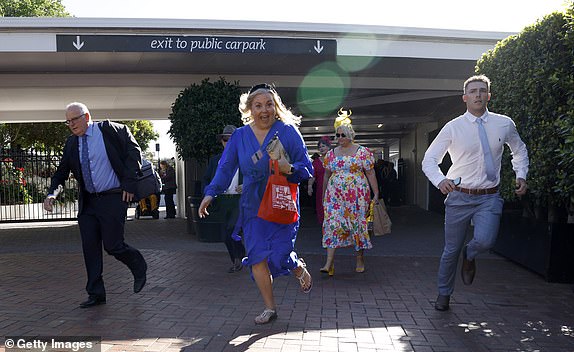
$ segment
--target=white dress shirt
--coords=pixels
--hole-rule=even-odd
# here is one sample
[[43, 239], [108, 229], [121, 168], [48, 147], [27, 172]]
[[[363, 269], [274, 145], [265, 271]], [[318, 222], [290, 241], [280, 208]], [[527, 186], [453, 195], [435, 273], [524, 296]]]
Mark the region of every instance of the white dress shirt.
[[[509, 146], [512, 153], [512, 165], [517, 178], [526, 179], [529, 163], [527, 150], [517, 131], [514, 123], [509, 117], [486, 111], [480, 118], [468, 112], [448, 122], [442, 129], [426, 151], [422, 164], [422, 170], [433, 185], [438, 188], [438, 184], [446, 178], [453, 179], [461, 177], [461, 187], [472, 189], [483, 189], [498, 186], [500, 178], [501, 161], [505, 143]], [[486, 174], [484, 157], [478, 132], [477, 119], [481, 118], [487, 135], [494, 162], [496, 177], [495, 181], [489, 181]], [[447, 151], [451, 155], [452, 165], [445, 176], [438, 167]]]
[[239, 184], [239, 170], [237, 170], [236, 173], [235, 173], [230, 185], [226, 191], [224, 193], [229, 195], [238, 194], [237, 190], [236, 190]]

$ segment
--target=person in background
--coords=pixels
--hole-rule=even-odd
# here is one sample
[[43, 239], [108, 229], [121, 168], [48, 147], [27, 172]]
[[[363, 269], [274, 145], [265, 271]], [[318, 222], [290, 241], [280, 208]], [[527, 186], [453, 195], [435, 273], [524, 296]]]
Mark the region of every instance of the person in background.
[[400, 205], [399, 197], [399, 186], [397, 178], [397, 173], [394, 167], [394, 163], [386, 160], [383, 180], [384, 198], [386, 204], [389, 208], [394, 205]]
[[319, 154], [317, 158], [313, 159], [314, 176], [308, 180], [308, 195], [312, 197], [313, 191], [313, 184], [316, 184], [315, 195], [316, 199], [315, 204], [316, 214], [318, 223], [322, 226], [324, 218], [323, 197], [323, 182], [325, 171], [323, 164], [323, 159], [326, 153], [330, 150], [332, 146], [330, 138], [327, 136], [322, 136], [318, 143]]
[[382, 159], [379, 159], [375, 161], [374, 169], [377, 180], [377, 182], [379, 189], [379, 196], [384, 199], [383, 184], [384, 171], [386, 162]]
[[[235, 173], [229, 186], [226, 191], [218, 196], [217, 201], [220, 203], [222, 211], [225, 211], [226, 227], [224, 242], [228, 251], [233, 266], [228, 269], [228, 273], [235, 273], [242, 269], [242, 260], [245, 255], [245, 249], [242, 242], [233, 238], [235, 227], [239, 216], [240, 208], [239, 202], [242, 189], [242, 176], [238, 169]], [[208, 185], [216, 174], [217, 167], [223, 153], [220, 153], [210, 158], [207, 168], [202, 180], [204, 187]], [[217, 135], [217, 139], [223, 146], [224, 150], [232, 134], [237, 128], [232, 125], [228, 125], [223, 128], [222, 133]]]
[[[297, 279], [303, 293], [309, 293], [312, 287], [312, 278], [307, 269], [305, 263], [294, 250], [299, 221], [289, 224], [281, 224], [263, 220], [257, 216], [270, 173], [269, 167], [271, 155], [265, 150], [267, 146], [277, 135], [288, 157], [274, 155], [279, 165], [280, 172], [286, 175], [289, 182], [298, 184], [312, 176], [312, 165], [303, 139], [297, 127], [300, 123], [301, 117], [296, 116], [286, 108], [274, 87], [267, 84], [260, 84], [251, 88], [248, 92], [241, 95], [239, 107], [245, 126], [238, 128], [231, 136], [218, 165], [215, 177], [205, 190], [205, 195], [199, 207], [199, 217], [209, 216], [208, 207], [216, 196], [223, 193], [229, 185], [238, 167], [243, 175], [243, 189], [240, 202], [241, 212], [238, 226], [243, 229], [247, 257], [243, 260], [243, 264], [251, 268], [251, 274], [262, 296], [265, 308], [263, 312], [255, 318], [255, 324], [265, 324], [277, 318], [277, 309], [272, 286], [274, 278], [293, 273]], [[300, 213], [298, 196], [296, 210]]]
[[[141, 213], [153, 216], [154, 220], [159, 218], [159, 201], [160, 193], [157, 194], [152, 194], [145, 198], [141, 199], [138, 203], [139, 208]], [[142, 154], [142, 167], [148, 165], [152, 165]], [[151, 167], [153, 168], [153, 164]]]
[[166, 209], [166, 214], [165, 219], [175, 218], [176, 212], [174, 198], [175, 193], [177, 188], [175, 171], [173, 167], [169, 165], [167, 161], [164, 160], [160, 162], [160, 175], [163, 185], [162, 189], [162, 193], [164, 193], [164, 197]]
[[[462, 99], [466, 104], [467, 111], [462, 115], [448, 122], [442, 129], [428, 148], [422, 162], [423, 171], [431, 183], [447, 196], [445, 202], [445, 243], [438, 271], [438, 296], [435, 303], [435, 310], [444, 311], [449, 309], [450, 298], [454, 290], [455, 274], [461, 249], [463, 261], [461, 274], [464, 285], [472, 284], [476, 271], [475, 258], [481, 253], [488, 251], [495, 243], [499, 227], [503, 204], [503, 200], [499, 193], [501, 161], [505, 143], [509, 146], [512, 153], [512, 163], [516, 176], [516, 194], [520, 196], [525, 194], [527, 190], [526, 179], [529, 163], [527, 150], [518, 133], [515, 124], [509, 117], [488, 111], [487, 106], [491, 97], [490, 88], [491, 81], [484, 75], [470, 77], [464, 82]], [[439, 165], [447, 151], [451, 156], [452, 164], [446, 176], [441, 172]], [[465, 246], [466, 231], [472, 219], [474, 226], [474, 236]], [[460, 185], [456, 184], [452, 181], [460, 177]]]
[[356, 272], [361, 273], [365, 271], [364, 256], [364, 250], [373, 248], [368, 233], [367, 214], [370, 204], [370, 193], [369, 186], [374, 195], [373, 199], [378, 203], [379, 191], [376, 176], [374, 170], [374, 157], [369, 149], [353, 142], [355, 133], [351, 124], [350, 114], [341, 109], [334, 125], [338, 142], [338, 146], [327, 153], [324, 160], [325, 172], [323, 185], [325, 216], [323, 224], [323, 247], [327, 249], [327, 261], [320, 271], [333, 277], [334, 271], [334, 257], [336, 248], [354, 247], [356, 254]]
[[84, 259], [88, 277], [86, 288], [88, 299], [80, 304], [80, 308], [87, 308], [106, 303], [106, 294], [103, 278], [103, 259], [102, 246], [105, 251], [126, 265], [131, 271], [134, 277], [133, 291], [138, 294], [146, 283], [147, 262], [139, 251], [124, 242], [124, 226], [129, 203], [133, 200], [136, 187], [136, 176], [141, 166], [141, 150], [128, 128], [124, 125], [107, 121], [93, 122], [89, 111], [85, 104], [75, 102], [66, 106], [65, 121], [73, 134], [66, 139], [62, 159], [52, 179], [44, 205], [46, 211], [52, 211], [56, 191], [68, 179], [71, 171], [78, 182], [80, 191], [79, 200], [78, 222], [80, 229]]

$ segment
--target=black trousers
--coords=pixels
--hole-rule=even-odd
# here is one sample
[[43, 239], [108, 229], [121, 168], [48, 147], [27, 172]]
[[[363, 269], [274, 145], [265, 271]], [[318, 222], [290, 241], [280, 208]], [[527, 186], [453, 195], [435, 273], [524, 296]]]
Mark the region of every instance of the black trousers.
[[146, 263], [141, 253], [124, 242], [124, 228], [128, 204], [121, 199], [122, 193], [97, 196], [90, 195], [84, 198], [82, 212], [78, 217], [78, 221], [81, 233], [82, 245], [87, 276], [86, 290], [88, 294], [102, 297], [106, 295], [103, 277], [103, 255], [102, 246], [105, 251], [126, 265], [135, 276], [145, 269]]
[[219, 210], [225, 222], [225, 231], [223, 241], [225, 244], [232, 262], [233, 264], [236, 259], [242, 259], [245, 255], [245, 249], [243, 243], [235, 240], [231, 237], [239, 216], [239, 203], [240, 195], [220, 195], [216, 200], [219, 204]]
[[167, 189], [163, 190], [166, 209], [166, 217], [171, 218], [171, 217], [175, 217], [176, 213], [174, 198], [174, 194], [176, 193], [176, 189], [172, 188], [173, 189]]

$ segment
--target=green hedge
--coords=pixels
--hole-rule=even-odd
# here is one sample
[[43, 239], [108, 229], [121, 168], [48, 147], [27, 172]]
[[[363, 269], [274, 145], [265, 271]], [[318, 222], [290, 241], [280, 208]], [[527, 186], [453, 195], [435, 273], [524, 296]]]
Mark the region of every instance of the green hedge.
[[[574, 38], [573, 1], [567, 13], [552, 13], [521, 32], [498, 43], [494, 49], [484, 54], [477, 63], [476, 72], [489, 76], [492, 80], [492, 98], [489, 107], [492, 111], [505, 114], [513, 118], [520, 134], [528, 148], [530, 160], [530, 169], [528, 179], [530, 191], [538, 205], [551, 205], [566, 206], [574, 193]], [[514, 174], [508, 161], [510, 157], [508, 150], [504, 156], [501, 187], [503, 195], [508, 199], [514, 198]]]
[[238, 107], [241, 92], [237, 82], [231, 84], [221, 77], [218, 81], [212, 83], [207, 79], [203, 80], [200, 85], [194, 84], [183, 90], [172, 105], [172, 113], [170, 114], [171, 126], [168, 132], [176, 144], [176, 150], [179, 156], [184, 159], [190, 159], [194, 158], [200, 161], [206, 161], [210, 156], [221, 152], [222, 146], [216, 139], [216, 135], [221, 133], [225, 125], [242, 126], [241, 117]]

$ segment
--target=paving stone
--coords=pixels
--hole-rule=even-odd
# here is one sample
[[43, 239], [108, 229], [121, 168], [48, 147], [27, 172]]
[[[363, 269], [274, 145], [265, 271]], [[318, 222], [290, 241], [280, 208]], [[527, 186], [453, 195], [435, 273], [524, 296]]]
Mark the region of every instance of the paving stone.
[[352, 249], [337, 250], [335, 277], [322, 276], [318, 270], [324, 263], [325, 251], [321, 246], [321, 230], [305, 208], [297, 242], [297, 251], [307, 261], [315, 286], [309, 295], [302, 294], [294, 277], [276, 278], [274, 285], [279, 318], [269, 325], [257, 326], [252, 320], [264, 309], [259, 293], [247, 270], [228, 275], [229, 260], [223, 243], [205, 243], [186, 233], [185, 219], [157, 220], [147, 219], [133, 220], [126, 223], [126, 242], [140, 249], [148, 262], [148, 283], [140, 294], [132, 293], [133, 277], [124, 265], [107, 255], [104, 259], [104, 277], [107, 293], [107, 304], [88, 309], [79, 309], [78, 304], [85, 299], [85, 274], [78, 227], [75, 223], [53, 223], [41, 226], [30, 224], [0, 226], [0, 352], [5, 338], [13, 335], [102, 336], [102, 352], [125, 351], [338, 351], [414, 351], [418, 352], [483, 351], [574, 351], [574, 296], [570, 285], [547, 283], [541, 277], [491, 253], [477, 258], [478, 272], [472, 287], [462, 285], [458, 274], [449, 312], [437, 312], [433, 307], [436, 296], [436, 273], [443, 242], [442, 217], [413, 207], [394, 207], [393, 212], [393, 234], [373, 239], [374, 248], [366, 253], [367, 271], [361, 275], [354, 272], [355, 258]]

